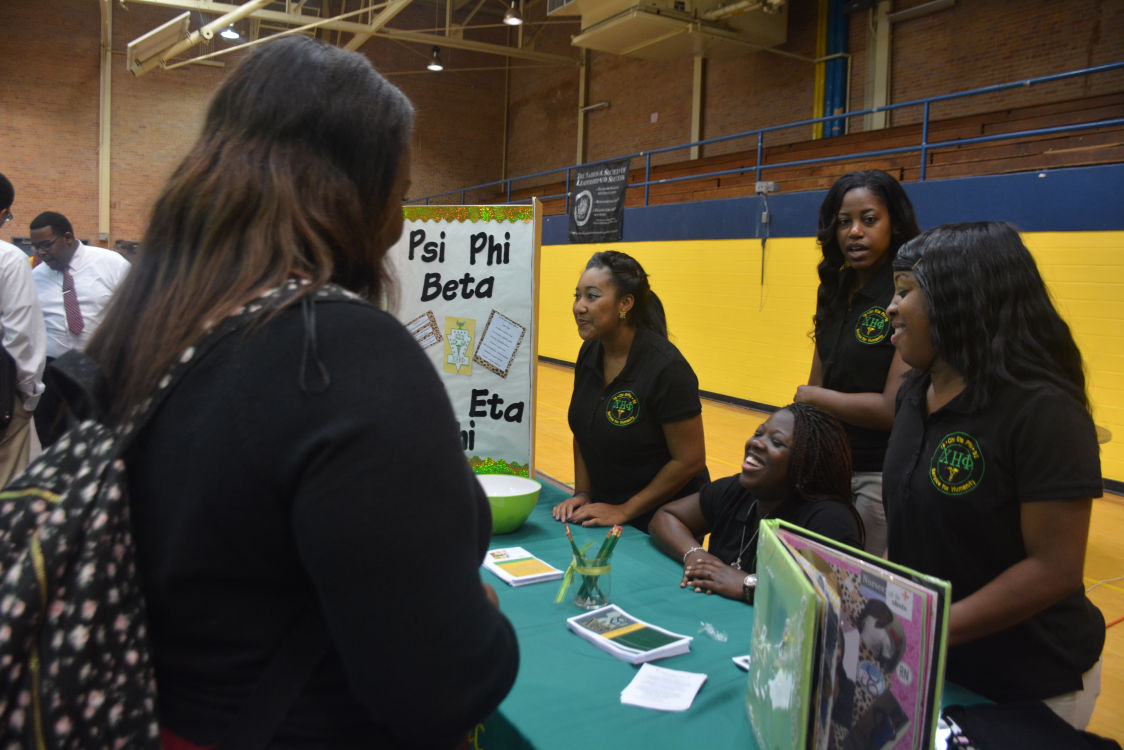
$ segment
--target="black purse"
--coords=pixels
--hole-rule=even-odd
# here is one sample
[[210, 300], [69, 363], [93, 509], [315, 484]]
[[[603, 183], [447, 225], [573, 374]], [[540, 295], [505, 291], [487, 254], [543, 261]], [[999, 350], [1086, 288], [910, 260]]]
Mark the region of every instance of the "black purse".
[[0, 433], [7, 429], [13, 414], [16, 395], [16, 369], [14, 360], [4, 348], [0, 347]]

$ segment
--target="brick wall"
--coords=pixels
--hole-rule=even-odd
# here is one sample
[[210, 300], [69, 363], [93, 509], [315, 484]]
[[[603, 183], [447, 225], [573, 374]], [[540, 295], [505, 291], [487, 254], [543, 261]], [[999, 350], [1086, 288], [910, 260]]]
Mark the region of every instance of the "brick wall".
[[[504, 137], [504, 58], [445, 47], [439, 52], [446, 69], [437, 73], [424, 70], [433, 50], [429, 47], [374, 38], [361, 48], [377, 69], [404, 92], [415, 105], [415, 120], [411, 197], [429, 195], [462, 187], [501, 179]], [[436, 24], [433, 7], [410, 7], [395, 18], [394, 27], [432, 31]], [[502, 43], [505, 27], [471, 37], [479, 41]], [[460, 193], [444, 197], [436, 202], [460, 202]], [[444, 24], [443, 5], [439, 23]]]
[[[1124, 60], [1124, 3], [1112, 0], [1075, 0], [1064, 4], [1042, 0], [989, 0], [985, 2], [958, 2], [951, 9], [893, 25], [891, 56], [893, 61], [891, 84], [892, 100], [899, 102], [1062, 72]], [[941, 118], [1124, 90], [1124, 73], [1118, 72], [1040, 85], [1031, 88], [950, 101], [933, 107], [933, 117]], [[893, 125], [920, 121], [920, 108], [893, 114]], [[861, 92], [853, 92], [852, 105], [861, 108]], [[896, 3], [902, 9], [920, 4], [921, 0]], [[856, 14], [852, 26], [865, 22], [865, 14]]]
[[[141, 237], [151, 205], [164, 182], [198, 136], [210, 95], [239, 53], [218, 57], [214, 66], [194, 65], [133, 76], [126, 70], [126, 44], [177, 15], [178, 11], [133, 3], [126, 12], [114, 2], [113, 29], [111, 180], [109, 240], [98, 243], [98, 132], [100, 9], [88, 0], [3, 0], [0, 4], [0, 26], [6, 33], [0, 52], [0, 108], [7, 124], [0, 169], [15, 184], [14, 222], [7, 225], [5, 235], [27, 236], [29, 221], [42, 210], [56, 210], [69, 217], [78, 235], [105, 246]], [[504, 73], [497, 57], [443, 48], [445, 64], [477, 69], [470, 73], [424, 71], [430, 48], [373, 40], [362, 48], [379, 70], [408, 94], [416, 107], [412, 196], [501, 178], [504, 132]], [[399, 16], [415, 28], [432, 27], [433, 18], [420, 14]]]
[[[361, 48], [374, 64], [412, 99], [417, 109], [411, 198], [574, 164], [577, 144], [579, 67], [510, 60], [448, 48], [441, 51], [449, 70], [435, 75], [423, 70], [430, 48], [375, 38]], [[26, 235], [28, 221], [41, 210], [58, 210], [70, 217], [79, 236], [96, 239], [100, 7], [88, 0], [2, 0], [0, 18], [6, 37], [0, 51], [0, 106], [7, 124], [0, 168], [16, 185], [15, 222], [8, 225], [10, 234]], [[892, 41], [892, 97], [899, 101], [1124, 59], [1124, 4], [1116, 0], [989, 0], [983, 3], [963, 0], [948, 10], [894, 25]], [[194, 65], [133, 78], [125, 69], [125, 44], [177, 14], [170, 9], [131, 3], [126, 10], [114, 3], [111, 216], [108, 241], [139, 239], [153, 196], [197, 135], [209, 94], [223, 77], [226, 68]], [[588, 101], [610, 101], [610, 107], [586, 114], [588, 161], [673, 145], [690, 140], [692, 60], [653, 62], [590, 52]], [[709, 138], [812, 117], [814, 65], [768, 52], [756, 52], [735, 59], [707, 61], [704, 79], [703, 137]], [[1081, 81], [1069, 81], [937, 107], [935, 117], [1124, 90], [1124, 74], [1116, 73]], [[525, 44], [545, 53], [576, 55], [569, 38], [580, 30], [575, 16], [545, 17], [545, 3], [529, 4], [530, 21], [550, 23], [525, 27]], [[808, 58], [815, 53], [816, 0], [791, 0], [788, 41], [779, 49]], [[851, 15], [852, 109], [861, 109], [864, 89], [867, 13]], [[431, 30], [437, 22], [430, 7], [417, 4], [396, 18], [395, 27]], [[810, 127], [770, 134], [767, 145], [808, 139]], [[704, 156], [755, 148], [752, 140], [707, 146]], [[895, 124], [917, 121], [918, 113], [895, 114]], [[655, 158], [656, 163], [686, 159], [682, 151]], [[495, 28], [489, 41], [501, 41], [513, 31]], [[911, 8], [924, 0], [897, 0], [896, 9]], [[495, 198], [494, 192], [467, 196], [470, 202]], [[438, 202], [460, 202], [460, 193], [451, 193]]]
[[74, 3], [67, 13], [55, 12], [54, 4], [16, 1], [0, 3], [0, 26], [4, 31], [4, 41], [0, 53], [0, 109], [4, 114], [4, 146], [0, 154], [0, 169], [13, 183], [16, 194], [12, 209], [15, 219], [5, 227], [6, 234], [27, 236], [29, 222], [42, 210], [58, 210], [69, 217], [79, 237], [95, 239], [97, 234], [98, 52], [99, 9], [96, 3]]
[[[1124, 3], [1111, 0], [1078, 0], [1064, 4], [1043, 0], [960, 1], [950, 9], [894, 24], [891, 40], [891, 97], [897, 102], [1124, 60]], [[690, 136], [691, 59], [655, 63], [591, 52], [589, 59], [589, 102], [610, 101], [611, 107], [587, 114], [587, 161], [687, 142]], [[707, 61], [704, 74], [703, 138], [711, 138], [813, 117], [815, 65], [770, 52], [757, 52], [733, 59]], [[545, 69], [512, 77], [511, 118], [544, 135], [541, 141], [513, 139], [507, 152], [511, 175], [523, 174], [572, 165], [576, 150], [578, 78], [577, 71]], [[1124, 90], [1124, 73], [1116, 72], [1073, 81], [1067, 81], [936, 105], [931, 115], [941, 118]], [[815, 53], [817, 3], [813, 0], [791, 0], [787, 42], [777, 49], [810, 59]], [[850, 16], [849, 50], [852, 68], [849, 100], [852, 111], [863, 107], [869, 15], [862, 10]], [[576, 16], [556, 16], [538, 41], [539, 48], [549, 40], [567, 40], [580, 29]], [[767, 147], [811, 138], [810, 126], [772, 132], [766, 136]], [[756, 148], [756, 140], [747, 138], [706, 146], [704, 156]], [[904, 124], [920, 120], [920, 108], [894, 113], [891, 124]], [[654, 163], [688, 159], [686, 150], [655, 158]], [[895, 11], [921, 5], [925, 0], [897, 0]], [[543, 21], [543, 9], [533, 8], [531, 21]], [[851, 130], [862, 130], [861, 117], [850, 122]], [[656, 124], [649, 120], [653, 111], [659, 114]]]

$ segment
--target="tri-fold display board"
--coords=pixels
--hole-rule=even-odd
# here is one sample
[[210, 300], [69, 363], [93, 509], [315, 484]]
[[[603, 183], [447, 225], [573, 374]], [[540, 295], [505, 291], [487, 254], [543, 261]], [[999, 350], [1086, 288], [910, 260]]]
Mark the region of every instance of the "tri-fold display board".
[[536, 319], [536, 292], [541, 230], [541, 204], [536, 199], [531, 205], [497, 206], [405, 206], [405, 227], [400, 241], [388, 252], [388, 262], [400, 296], [394, 312], [421, 345], [444, 382], [457, 419], [464, 450], [475, 472], [533, 476], [534, 396], [534, 370], [537, 352]]

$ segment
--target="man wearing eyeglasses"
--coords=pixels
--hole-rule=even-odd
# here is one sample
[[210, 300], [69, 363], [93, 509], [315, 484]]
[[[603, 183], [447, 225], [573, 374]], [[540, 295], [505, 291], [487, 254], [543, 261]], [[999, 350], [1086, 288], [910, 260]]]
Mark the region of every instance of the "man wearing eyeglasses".
[[[4, 485], [27, 465], [29, 453], [31, 416], [44, 389], [42, 377], [45, 362], [46, 336], [43, 319], [27, 255], [17, 246], [0, 240], [0, 335], [2, 342], [0, 353], [0, 486]], [[14, 199], [14, 187], [4, 175], [0, 173], [0, 228], [7, 228], [12, 218], [11, 206]]]
[[[83, 349], [97, 329], [104, 308], [130, 267], [130, 263], [115, 251], [82, 244], [75, 236], [70, 221], [60, 213], [48, 211], [38, 215], [30, 224], [30, 243], [42, 262], [34, 268], [33, 275], [47, 333], [47, 363], [73, 349]], [[40, 441], [45, 448], [55, 441], [65, 426], [61, 421], [62, 401], [48, 389], [35, 413], [34, 420]]]

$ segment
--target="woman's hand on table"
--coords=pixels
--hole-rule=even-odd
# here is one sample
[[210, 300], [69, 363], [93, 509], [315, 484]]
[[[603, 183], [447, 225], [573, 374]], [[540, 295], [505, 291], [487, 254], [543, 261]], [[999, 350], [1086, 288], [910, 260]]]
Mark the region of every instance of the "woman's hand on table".
[[692, 588], [696, 593], [719, 594], [728, 598], [742, 600], [744, 596], [743, 584], [747, 573], [725, 563], [710, 553], [703, 551], [698, 551], [689, 556], [685, 565], [681, 588]]
[[571, 514], [570, 521], [579, 523], [583, 526], [607, 526], [622, 525], [632, 520], [622, 506], [605, 503], [596, 502], [584, 504]]
[[556, 521], [565, 522], [569, 522], [573, 520], [574, 511], [583, 506], [589, 504], [591, 499], [589, 493], [585, 491], [580, 491], [571, 497], [556, 505], [552, 510], [552, 516]]

